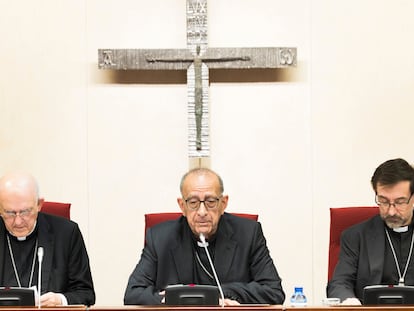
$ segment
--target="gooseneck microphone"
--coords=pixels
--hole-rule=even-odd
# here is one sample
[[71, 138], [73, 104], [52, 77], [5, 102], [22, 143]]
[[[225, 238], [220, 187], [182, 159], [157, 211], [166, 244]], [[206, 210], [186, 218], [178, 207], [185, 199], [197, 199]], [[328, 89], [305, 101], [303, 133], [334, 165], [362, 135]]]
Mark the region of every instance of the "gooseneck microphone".
[[38, 308], [41, 308], [41, 304], [40, 300], [41, 294], [41, 277], [42, 263], [44, 252], [44, 251], [43, 247], [38, 247], [38, 249], [37, 253], [39, 266], [38, 269]]
[[222, 302], [221, 306], [224, 307], [224, 294], [215, 269], [208, 250], [208, 241], [207, 243], [203, 233], [200, 233], [199, 237], [201, 242], [199, 245], [203, 247], [204, 247], [207, 256], [217, 285], [219, 290]]

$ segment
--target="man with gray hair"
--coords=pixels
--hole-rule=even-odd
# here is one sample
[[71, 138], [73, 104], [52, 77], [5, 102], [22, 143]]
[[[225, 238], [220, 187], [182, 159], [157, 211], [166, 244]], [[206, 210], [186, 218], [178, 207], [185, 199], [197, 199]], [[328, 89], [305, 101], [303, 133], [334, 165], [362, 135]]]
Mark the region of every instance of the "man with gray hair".
[[223, 194], [224, 189], [222, 178], [211, 169], [199, 168], [190, 171], [182, 177], [180, 185], [181, 196], [176, 200], [183, 215], [179, 219], [162, 223], [148, 229], [146, 237], [146, 243], [140, 260], [129, 279], [124, 298], [124, 304], [139, 304], [152, 305], [161, 304], [164, 300], [165, 289], [168, 285], [185, 284], [217, 285], [214, 271], [202, 246], [208, 241], [208, 248], [217, 271], [217, 276], [221, 284], [224, 300], [220, 300], [222, 305], [257, 304], [283, 304], [285, 295], [282, 289], [281, 280], [270, 256], [260, 223], [252, 220], [236, 216], [225, 212], [228, 202], [228, 195]]
[[40, 212], [44, 201], [39, 195], [38, 185], [34, 177], [29, 174], [21, 172], [12, 172], [0, 178], [0, 286], [29, 288], [37, 285], [39, 265], [36, 255], [40, 246], [44, 249], [44, 255], [42, 263], [42, 275], [40, 305], [45, 306], [54, 306], [78, 304], [91, 305], [95, 304], [95, 295], [87, 251], [78, 225], [74, 222], [64, 218]]

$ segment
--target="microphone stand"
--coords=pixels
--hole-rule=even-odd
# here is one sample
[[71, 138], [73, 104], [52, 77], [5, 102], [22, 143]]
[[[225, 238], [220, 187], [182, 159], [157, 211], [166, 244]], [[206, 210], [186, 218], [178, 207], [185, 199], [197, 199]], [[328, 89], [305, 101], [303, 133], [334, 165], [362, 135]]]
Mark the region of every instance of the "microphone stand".
[[224, 309], [224, 294], [221, 286], [217, 275], [212, 261], [207, 247], [208, 243], [206, 242], [205, 237], [203, 233], [200, 233], [200, 236], [199, 236], [202, 243], [202, 248], [203, 246], [205, 250], [213, 273], [215, 279], [219, 290], [222, 302], [221, 305]]
[[41, 306], [40, 298], [41, 296], [41, 277], [42, 261], [44, 252], [43, 247], [39, 247], [38, 250], [38, 260], [39, 264], [38, 271], [38, 307], [40, 310]]

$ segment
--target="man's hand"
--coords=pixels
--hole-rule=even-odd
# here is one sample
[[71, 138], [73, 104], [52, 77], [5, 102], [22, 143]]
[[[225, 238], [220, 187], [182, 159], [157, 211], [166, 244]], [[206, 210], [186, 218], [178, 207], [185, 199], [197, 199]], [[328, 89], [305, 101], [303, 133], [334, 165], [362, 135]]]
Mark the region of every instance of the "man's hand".
[[361, 305], [361, 303], [359, 299], [357, 298], [348, 298], [343, 301], [342, 301], [341, 305]]
[[160, 291], [159, 294], [162, 298], [161, 301], [162, 304], [166, 303], [165, 302], [165, 289], [164, 291]]
[[[231, 306], [240, 305], [240, 303], [238, 301], [229, 299], [227, 298], [225, 298], [224, 301], [224, 305], [227, 306]], [[222, 299], [219, 299], [219, 304], [222, 305]]]
[[40, 303], [42, 307], [45, 306], [49, 306], [47, 307], [54, 306], [60, 306], [62, 305], [62, 301], [60, 295], [56, 293], [52, 292], [49, 292], [42, 295], [41, 295], [40, 299]]

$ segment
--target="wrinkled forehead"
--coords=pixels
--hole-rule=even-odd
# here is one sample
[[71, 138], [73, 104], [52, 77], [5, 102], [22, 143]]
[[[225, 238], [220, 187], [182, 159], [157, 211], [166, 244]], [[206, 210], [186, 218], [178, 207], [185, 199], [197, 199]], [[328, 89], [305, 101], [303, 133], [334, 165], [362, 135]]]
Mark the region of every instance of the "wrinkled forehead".
[[37, 196], [33, 193], [32, 193], [11, 192], [4, 196], [0, 196], [0, 209], [4, 210], [17, 211], [33, 208], [34, 208], [38, 205], [38, 201]]
[[401, 195], [410, 195], [411, 193], [411, 185], [410, 181], [401, 181], [396, 183], [390, 184], [386, 184], [378, 183], [376, 189], [376, 193], [379, 194], [383, 193]]
[[188, 175], [185, 179], [183, 183], [183, 188], [182, 190], [184, 195], [196, 192], [208, 193], [217, 195], [221, 194], [220, 187], [220, 183], [218, 178], [215, 174], [208, 172], [196, 172]]
[[10, 210], [17, 211], [36, 207], [38, 204], [38, 194], [37, 190], [32, 187], [8, 187], [0, 189], [0, 208], [4, 210]]

